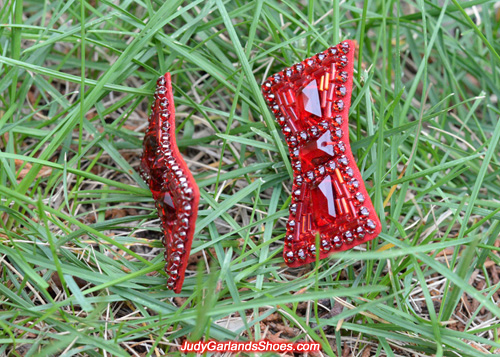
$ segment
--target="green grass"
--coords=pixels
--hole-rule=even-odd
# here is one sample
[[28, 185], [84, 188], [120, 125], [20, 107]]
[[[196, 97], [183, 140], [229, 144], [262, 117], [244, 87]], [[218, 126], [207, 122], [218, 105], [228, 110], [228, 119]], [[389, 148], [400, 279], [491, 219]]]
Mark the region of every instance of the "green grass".
[[[500, 352], [499, 242], [500, 228], [500, 108], [500, 11], [494, 1], [331, 1], [311, 1], [305, 6], [297, 1], [179, 1], [34, 1], [5, 1], [0, 12], [0, 356], [99, 355], [175, 355], [184, 339], [252, 340], [281, 338], [291, 341], [320, 341], [323, 355], [436, 356], [473, 356]], [[260, 92], [260, 83], [269, 75], [346, 38], [358, 41], [355, 87], [350, 115], [352, 148], [383, 226], [381, 236], [363, 247], [299, 269], [287, 269], [281, 257], [292, 174], [286, 146]], [[149, 190], [137, 172], [155, 79], [166, 71], [172, 72], [177, 112], [178, 143], [202, 190], [191, 266], [180, 296], [166, 289], [160, 226]]]

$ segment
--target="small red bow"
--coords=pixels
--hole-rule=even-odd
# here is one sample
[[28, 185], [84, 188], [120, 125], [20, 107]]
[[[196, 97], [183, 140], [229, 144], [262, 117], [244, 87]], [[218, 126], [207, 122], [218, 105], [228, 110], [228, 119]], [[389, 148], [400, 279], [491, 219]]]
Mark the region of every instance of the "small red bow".
[[179, 293], [182, 287], [193, 238], [200, 196], [198, 187], [178, 149], [175, 137], [175, 110], [171, 84], [170, 72], [158, 79], [151, 115], [149, 119], [149, 127], [146, 133], [143, 144], [143, 156], [141, 162], [141, 174], [150, 187], [163, 227], [166, 265], [165, 269], [169, 276], [167, 283], [167, 287]]

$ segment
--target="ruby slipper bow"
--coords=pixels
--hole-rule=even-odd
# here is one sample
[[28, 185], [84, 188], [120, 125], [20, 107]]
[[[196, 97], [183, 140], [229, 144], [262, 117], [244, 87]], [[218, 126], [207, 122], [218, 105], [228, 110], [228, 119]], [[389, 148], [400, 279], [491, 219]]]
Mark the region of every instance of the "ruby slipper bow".
[[175, 112], [170, 73], [166, 73], [158, 79], [148, 128], [143, 143], [143, 154], [141, 162], [141, 174], [151, 190], [163, 227], [166, 265], [165, 270], [169, 276], [167, 283], [167, 287], [179, 293], [182, 287], [193, 238], [198, 209], [199, 197], [199, 190], [193, 177], [181, 155], [176, 143], [175, 132]]
[[263, 94], [276, 118], [286, 139], [291, 158], [294, 176], [293, 180], [292, 195], [284, 247], [284, 260], [289, 267], [296, 267], [315, 261], [316, 257], [316, 235], [319, 234], [320, 260], [335, 252], [346, 250], [375, 238], [380, 232], [380, 223], [352, 154], [349, 142], [348, 115], [351, 99], [353, 79], [353, 63], [355, 42], [348, 40], [302, 61], [268, 78], [262, 86]]

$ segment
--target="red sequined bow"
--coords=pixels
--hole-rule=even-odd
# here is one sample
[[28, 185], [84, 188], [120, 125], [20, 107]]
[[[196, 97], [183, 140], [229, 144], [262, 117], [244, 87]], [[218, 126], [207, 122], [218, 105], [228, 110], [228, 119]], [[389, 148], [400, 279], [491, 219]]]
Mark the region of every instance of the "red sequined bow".
[[158, 79], [148, 128], [143, 143], [143, 154], [141, 162], [141, 174], [148, 184], [153, 196], [163, 227], [166, 265], [165, 270], [169, 276], [167, 283], [167, 287], [179, 293], [182, 287], [193, 238], [200, 194], [195, 181], [180, 153], [176, 144], [175, 131], [175, 110], [171, 84], [170, 72]]
[[288, 266], [295, 267], [315, 261], [316, 257], [316, 235], [319, 234], [320, 260], [334, 252], [346, 250], [375, 238], [380, 232], [380, 223], [352, 154], [349, 142], [348, 119], [353, 80], [354, 41], [348, 40], [313, 56], [268, 78], [262, 86], [263, 94], [276, 117], [288, 144], [294, 175], [291, 203], [284, 248], [284, 259]]

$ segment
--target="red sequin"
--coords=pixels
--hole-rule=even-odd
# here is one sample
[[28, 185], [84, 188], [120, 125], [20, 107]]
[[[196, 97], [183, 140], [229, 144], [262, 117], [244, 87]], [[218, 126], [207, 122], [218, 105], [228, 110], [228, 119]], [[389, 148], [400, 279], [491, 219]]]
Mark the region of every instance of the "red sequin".
[[293, 268], [316, 260], [316, 234], [320, 237], [319, 253], [321, 260], [334, 252], [346, 250], [375, 238], [380, 232], [381, 226], [353, 157], [349, 144], [348, 113], [351, 99], [353, 76], [354, 43], [348, 40], [268, 78], [261, 88], [269, 106], [277, 118], [289, 147], [294, 175], [291, 204], [284, 249], [284, 257], [286, 264]]
[[182, 286], [192, 243], [197, 215], [199, 199], [199, 190], [193, 177], [181, 155], [176, 144], [175, 131], [175, 110], [171, 84], [170, 72], [158, 79], [148, 128], [143, 143], [143, 155], [141, 161], [141, 174], [150, 187], [163, 227], [166, 265], [165, 270], [169, 276], [166, 286], [177, 293], [181, 291]]

